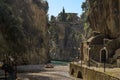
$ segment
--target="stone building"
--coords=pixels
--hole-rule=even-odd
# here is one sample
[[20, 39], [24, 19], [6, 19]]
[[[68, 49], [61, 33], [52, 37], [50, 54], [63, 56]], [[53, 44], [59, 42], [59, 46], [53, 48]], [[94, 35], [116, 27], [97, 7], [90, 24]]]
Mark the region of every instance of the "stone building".
[[81, 56], [83, 57], [82, 60], [84, 60], [84, 61], [87, 65], [90, 61], [91, 65], [95, 65], [99, 63], [101, 63], [101, 64], [105, 62], [108, 64], [115, 64], [117, 62], [119, 65], [119, 61], [118, 63], [119, 59], [118, 58], [120, 54], [119, 51], [120, 53], [119, 48], [120, 47], [119, 44], [120, 44], [119, 40], [115, 39], [110, 39], [106, 38], [106, 36], [102, 34], [94, 34], [93, 36], [86, 41], [83, 42], [81, 46]]

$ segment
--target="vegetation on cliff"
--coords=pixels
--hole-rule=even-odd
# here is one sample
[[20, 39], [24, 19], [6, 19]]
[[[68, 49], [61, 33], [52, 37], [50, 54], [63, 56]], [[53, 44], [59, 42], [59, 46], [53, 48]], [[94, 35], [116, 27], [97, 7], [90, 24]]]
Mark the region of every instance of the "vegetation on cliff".
[[11, 56], [15, 58], [18, 63], [19, 60], [19, 64], [29, 64], [27, 63], [33, 64], [40, 63], [44, 63], [49, 61], [49, 54], [48, 56], [49, 47], [47, 46], [48, 44], [49, 37], [46, 36], [48, 35], [47, 28], [47, 16], [46, 14], [48, 10], [48, 4], [46, 1], [40, 0], [16, 0], [18, 1], [14, 0], [0, 0], [0, 36], [1, 40], [0, 44], [1, 60], [5, 58], [4, 56], [7, 55], [7, 56]]
[[82, 38], [82, 40], [85, 41], [90, 37], [92, 33], [92, 28], [91, 30], [90, 25], [88, 21], [88, 16], [89, 8], [89, 4], [87, 0], [84, 2], [83, 3], [81, 7], [83, 11], [83, 13], [81, 15], [81, 21], [80, 19], [82, 26], [83, 24], [83, 29], [84, 27], [82, 34], [81, 32]]
[[50, 34], [50, 54], [52, 58], [52, 59], [63, 60], [71, 60], [79, 56], [79, 51], [78, 49], [80, 48], [81, 38], [81, 34], [83, 31], [82, 32], [83, 28], [83, 25], [82, 27], [80, 20], [79, 22], [80, 18], [80, 17], [77, 16], [77, 13], [66, 13], [64, 7], [62, 11], [62, 12], [59, 13], [57, 17], [51, 16], [50, 26], [49, 30]]

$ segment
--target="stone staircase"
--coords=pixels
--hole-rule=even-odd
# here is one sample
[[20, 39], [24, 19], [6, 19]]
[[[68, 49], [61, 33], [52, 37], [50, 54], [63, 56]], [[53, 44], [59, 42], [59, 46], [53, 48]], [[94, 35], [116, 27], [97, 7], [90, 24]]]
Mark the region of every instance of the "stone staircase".
[[[104, 63], [101, 63], [96, 61], [92, 59], [90, 59], [90, 66], [103, 67], [104, 67]], [[106, 63], [105, 66], [109, 68], [113, 68], [117, 66], [115, 65]]]

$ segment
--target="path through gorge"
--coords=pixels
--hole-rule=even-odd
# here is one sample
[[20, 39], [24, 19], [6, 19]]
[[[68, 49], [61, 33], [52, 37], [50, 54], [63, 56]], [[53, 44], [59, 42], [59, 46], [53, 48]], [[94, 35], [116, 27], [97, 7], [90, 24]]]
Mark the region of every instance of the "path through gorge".
[[18, 70], [19, 74], [18, 72], [18, 78], [21, 80], [79, 80], [81, 79], [76, 79], [70, 76], [69, 73], [69, 64], [65, 65], [62, 65], [54, 64], [54, 68], [44, 68], [44, 65], [35, 65], [21, 66], [18, 67], [19, 71]]

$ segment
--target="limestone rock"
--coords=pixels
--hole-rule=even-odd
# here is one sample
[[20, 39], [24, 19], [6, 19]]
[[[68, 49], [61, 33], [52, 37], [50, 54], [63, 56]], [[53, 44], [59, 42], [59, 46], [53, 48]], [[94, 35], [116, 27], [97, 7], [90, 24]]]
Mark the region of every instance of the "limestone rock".
[[[45, 63], [49, 61], [49, 56], [48, 54], [49, 50], [48, 43], [49, 39], [47, 29], [48, 29], [47, 22], [47, 18], [46, 14], [48, 9], [48, 4], [42, 0], [3, 0], [5, 1], [0, 1], [0, 11], [1, 9], [0, 13], [2, 16], [0, 15], [0, 33], [3, 37], [5, 41], [4, 42], [1, 47], [5, 45], [7, 45], [7, 47], [3, 47], [4, 50], [3, 55], [7, 54], [8, 57], [10, 55], [16, 58], [16, 62], [18, 62], [18, 64], [32, 64]], [[34, 2], [36, 1], [40, 1], [38, 3]], [[10, 28], [14, 26], [16, 27], [14, 28]], [[21, 36], [21, 37], [18, 36], [22, 35]], [[3, 11], [2, 9], [3, 7]], [[7, 35], [7, 39], [6, 37]], [[1, 45], [1, 41], [0, 43]], [[7, 9], [4, 9], [5, 8]], [[6, 15], [3, 15], [4, 14]], [[10, 19], [12, 20], [9, 20]], [[10, 31], [7, 31], [8, 30]]]
[[90, 4], [90, 7], [88, 15], [88, 19], [90, 23], [90, 26], [94, 29], [92, 30], [100, 32], [111, 38], [116, 38], [120, 36], [120, 13], [119, 15], [120, 11], [120, 0], [113, 0], [115, 1], [111, 0], [88, 0]]

